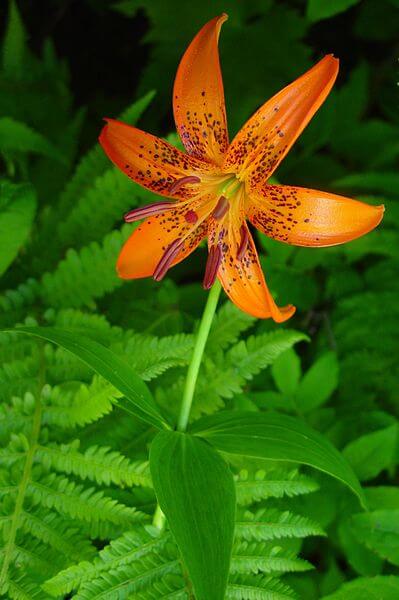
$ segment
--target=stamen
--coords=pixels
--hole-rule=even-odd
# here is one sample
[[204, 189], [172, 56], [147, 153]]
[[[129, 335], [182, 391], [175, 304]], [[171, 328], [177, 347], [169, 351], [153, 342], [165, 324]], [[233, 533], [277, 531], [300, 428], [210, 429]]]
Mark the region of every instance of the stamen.
[[212, 213], [213, 218], [217, 220], [221, 220], [229, 209], [229, 203], [225, 196], [222, 195], [219, 199], [219, 200], [213, 212]]
[[130, 211], [124, 215], [124, 220], [129, 223], [137, 221], [150, 216], [155, 215], [167, 210], [176, 206], [176, 204], [172, 202], [165, 201], [162, 201], [134, 209]]
[[183, 186], [187, 184], [198, 183], [202, 182], [200, 178], [196, 176], [187, 176], [176, 180], [172, 184], [169, 189], [169, 194], [173, 194]]
[[195, 224], [198, 220], [198, 214], [193, 210], [189, 210], [185, 215], [185, 219], [188, 223], [193, 224]]
[[243, 224], [240, 229], [241, 237], [240, 245], [239, 246], [237, 252], [237, 260], [242, 260], [244, 256], [248, 246], [249, 239], [249, 235], [247, 227]]
[[183, 244], [181, 239], [178, 238], [172, 242], [166, 250], [163, 255], [156, 267], [153, 274], [153, 279], [156, 281], [161, 281], [166, 274], [173, 261], [181, 249]]
[[222, 258], [222, 252], [219, 244], [215, 246], [211, 246], [208, 256], [203, 283], [203, 289], [210, 289], [213, 285], [216, 279], [218, 271]]

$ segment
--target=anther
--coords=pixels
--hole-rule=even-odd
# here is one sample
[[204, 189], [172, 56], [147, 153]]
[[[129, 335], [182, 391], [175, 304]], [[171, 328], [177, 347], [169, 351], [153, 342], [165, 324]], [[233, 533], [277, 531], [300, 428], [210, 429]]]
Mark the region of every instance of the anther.
[[171, 265], [171, 264], [180, 251], [183, 244], [180, 238], [178, 238], [171, 243], [164, 253], [156, 267], [153, 274], [153, 279], [156, 281], [161, 281], [166, 274]]
[[213, 285], [216, 279], [219, 267], [221, 263], [222, 257], [222, 253], [220, 245], [212, 246], [210, 247], [208, 256], [203, 283], [203, 289], [210, 289]]
[[177, 191], [183, 186], [187, 184], [192, 184], [202, 182], [200, 178], [196, 176], [187, 176], [176, 180], [172, 184], [169, 189], [169, 194], [173, 194]]
[[161, 201], [155, 203], [134, 209], [130, 211], [124, 215], [124, 220], [128, 223], [137, 221], [162, 212], [176, 206], [175, 203], [165, 201]]
[[217, 220], [221, 220], [229, 209], [229, 203], [225, 196], [221, 196], [219, 199], [217, 204], [215, 208], [212, 213], [213, 218]]
[[194, 224], [198, 221], [198, 214], [193, 210], [189, 210], [185, 215], [185, 219], [187, 223]]
[[243, 224], [240, 229], [241, 237], [240, 245], [239, 246], [237, 252], [237, 260], [242, 260], [244, 256], [248, 246], [249, 239], [249, 235], [247, 227]]

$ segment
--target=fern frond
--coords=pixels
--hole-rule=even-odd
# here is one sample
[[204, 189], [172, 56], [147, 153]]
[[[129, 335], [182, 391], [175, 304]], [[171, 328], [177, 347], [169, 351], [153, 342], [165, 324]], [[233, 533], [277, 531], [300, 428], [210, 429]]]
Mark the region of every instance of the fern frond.
[[[140, 204], [147, 204], [153, 201], [153, 195], [136, 184], [123, 173], [115, 168], [111, 168], [95, 179], [85, 193], [73, 207], [70, 213], [59, 226], [60, 243], [65, 247], [72, 247], [79, 248], [82, 244], [82, 239], [86, 242], [100, 240], [117, 222], [121, 222], [123, 215], [130, 209]], [[144, 196], [150, 197], [141, 201]]]
[[[109, 160], [99, 145], [96, 144], [81, 160], [76, 169], [74, 174], [68, 183], [60, 198], [58, 209], [62, 215], [71, 207], [75, 206], [76, 202], [88, 188], [92, 186], [94, 180], [104, 172], [109, 166]], [[120, 119], [129, 124], [134, 125], [151, 102], [155, 94], [155, 91], [151, 91], [135, 102], [122, 113]]]
[[50, 596], [41, 590], [37, 580], [34, 579], [31, 574], [21, 573], [21, 570], [16, 568], [11, 570], [5, 587], [3, 591], [7, 591], [9, 598], [13, 600], [51, 600]]
[[66, 382], [89, 382], [92, 380], [93, 372], [87, 365], [69, 352], [60, 347], [56, 347], [50, 344], [45, 344], [44, 348], [46, 364], [46, 371], [48, 382], [54, 385]]
[[236, 483], [237, 503], [241, 505], [248, 505], [271, 497], [275, 498], [292, 497], [313, 492], [318, 490], [319, 486], [317, 482], [309, 477], [299, 473], [297, 469], [290, 470], [276, 469], [271, 471], [259, 470], [252, 473], [242, 469], [236, 478]]
[[200, 378], [195, 393], [191, 416], [194, 420], [203, 414], [209, 414], [224, 406], [224, 399], [232, 398], [236, 394], [240, 394], [247, 380], [251, 380], [254, 376], [274, 362], [280, 354], [300, 341], [307, 339], [304, 334], [291, 330], [280, 330], [274, 332], [250, 337], [245, 341], [241, 341], [230, 349], [225, 355], [219, 354], [214, 361], [209, 359], [204, 361], [204, 367], [205, 375]]
[[69, 307], [93, 306], [95, 298], [100, 298], [106, 293], [111, 292], [121, 284], [121, 280], [117, 276], [115, 270], [115, 263], [122, 245], [128, 238], [132, 230], [126, 224], [120, 231], [114, 230], [105, 237], [100, 245], [95, 241], [78, 251], [71, 249], [67, 252], [65, 259], [61, 261], [53, 273], [45, 273], [41, 279], [40, 294], [43, 301], [46, 305], [60, 308]]
[[8, 333], [0, 333], [0, 363], [9, 362], [16, 360], [22, 360], [31, 354], [33, 349], [37, 345], [32, 344], [32, 340], [28, 340], [26, 336], [22, 336], [13, 332]]
[[179, 575], [181, 567], [178, 559], [164, 555], [154, 556], [150, 555], [143, 558], [139, 564], [133, 563], [127, 566], [123, 570], [117, 571], [112, 571], [102, 578], [93, 581], [82, 585], [75, 597], [75, 600], [106, 600], [110, 599], [121, 600], [126, 600], [130, 597], [137, 597], [136, 594], [144, 592], [145, 588], [153, 587], [169, 575]]
[[69, 444], [53, 444], [45, 446], [39, 446], [36, 452], [36, 457], [48, 470], [53, 469], [62, 473], [73, 474], [84, 480], [86, 479], [108, 486], [112, 483], [123, 487], [137, 485], [151, 487], [151, 480], [147, 461], [143, 462], [138, 461], [134, 463], [120, 453], [113, 451], [108, 447], [91, 446], [83, 453], [79, 452], [79, 439]]
[[3, 448], [0, 448], [0, 465], [5, 467], [10, 468], [17, 462], [21, 460], [26, 458], [26, 454], [29, 448], [29, 444], [28, 440], [24, 434], [20, 433], [21, 434], [12, 434], [9, 444]]
[[114, 387], [99, 376], [95, 375], [90, 385], [82, 384], [73, 387], [57, 386], [52, 388], [48, 387], [45, 391], [46, 406], [43, 412], [43, 423], [50, 425], [57, 425], [63, 428], [72, 428], [78, 426], [83, 426], [96, 421], [112, 411], [114, 403], [121, 395]]
[[13, 325], [17, 322], [22, 321], [23, 317], [25, 316], [24, 311], [28, 306], [32, 305], [39, 296], [40, 292], [40, 283], [36, 280], [30, 277], [27, 281], [19, 285], [16, 289], [7, 290], [0, 295], [0, 326], [6, 326]]
[[217, 313], [213, 321], [207, 343], [206, 350], [208, 354], [221, 349], [224, 349], [238, 340], [241, 334], [253, 325], [255, 319], [237, 308], [232, 302], [226, 302]]
[[96, 535], [102, 522], [107, 522], [128, 527], [138, 521], [143, 520], [144, 516], [133, 508], [127, 507], [108, 497], [104, 493], [93, 488], [84, 488], [84, 486], [52, 473], [37, 481], [30, 481], [26, 492], [32, 504], [54, 509], [63, 516], [78, 519], [89, 524], [92, 535]]
[[169, 368], [186, 365], [190, 357], [193, 346], [193, 336], [185, 334], [179, 334], [175, 336], [168, 336], [161, 338], [151, 337], [138, 334], [133, 334], [127, 341], [124, 351], [124, 356], [128, 359], [129, 363], [142, 378], [148, 381], [162, 374]]
[[226, 600], [291, 600], [297, 596], [292, 589], [278, 579], [266, 576], [258, 575], [236, 575], [231, 578], [227, 589]]
[[123, 571], [125, 567], [135, 562], [139, 562], [145, 557], [152, 554], [157, 557], [170, 540], [170, 535], [166, 534], [160, 535], [158, 530], [150, 526], [138, 526], [112, 542], [101, 551], [96, 559], [91, 563], [85, 561], [71, 567], [59, 573], [45, 584], [45, 589], [55, 596], [68, 593], [82, 585], [100, 580], [110, 572]]
[[9, 362], [4, 363], [0, 368], [0, 398], [4, 400], [16, 396], [23, 394], [27, 391], [32, 391], [36, 389], [37, 383], [38, 359], [34, 356], [30, 356], [23, 359], [19, 359]]
[[79, 533], [78, 528], [71, 526], [71, 522], [54, 513], [50, 512], [39, 507], [35, 510], [23, 511], [21, 515], [21, 530], [26, 533], [30, 533], [33, 537], [54, 549], [58, 553], [73, 561], [92, 558], [95, 550], [89, 541], [83, 535]]
[[19, 566], [23, 566], [23, 570], [40, 573], [46, 578], [50, 577], [56, 571], [63, 568], [65, 566], [65, 562], [59, 553], [51, 552], [35, 540], [29, 538], [14, 545], [12, 559], [14, 563]]
[[321, 527], [316, 523], [305, 517], [293, 514], [288, 511], [281, 512], [274, 509], [261, 509], [254, 513], [249, 511], [245, 511], [243, 518], [236, 523], [236, 537], [249, 542], [254, 541], [266, 541], [274, 539], [287, 538], [301, 538], [316, 535], [325, 535]]
[[156, 581], [144, 591], [136, 593], [135, 596], [136, 600], [190, 600], [192, 597], [188, 591], [182, 576], [174, 575], [167, 575], [159, 581]]
[[235, 545], [231, 563], [231, 572], [244, 574], [251, 573], [273, 573], [298, 572], [310, 570], [314, 567], [306, 560], [297, 558], [295, 553], [286, 550], [282, 548], [269, 543], [252, 543], [242, 542]]
[[45, 313], [45, 318], [53, 326], [60, 328], [66, 328], [75, 330], [84, 335], [92, 337], [106, 345], [119, 341], [123, 339], [124, 333], [121, 328], [111, 325], [104, 315], [95, 313], [90, 313], [75, 309], [62, 309], [57, 312], [50, 309]]
[[251, 336], [245, 341], [241, 341], [233, 347], [229, 353], [229, 357], [232, 365], [240, 376], [245, 380], [251, 379], [257, 374], [275, 361], [278, 356], [298, 342], [308, 339], [305, 334], [292, 330], [281, 330], [256, 336]]

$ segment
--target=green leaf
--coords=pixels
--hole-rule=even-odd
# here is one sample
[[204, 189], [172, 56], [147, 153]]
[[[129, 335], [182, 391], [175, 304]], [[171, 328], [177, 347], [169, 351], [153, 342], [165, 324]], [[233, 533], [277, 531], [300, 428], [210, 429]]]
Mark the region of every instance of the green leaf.
[[30, 152], [46, 156], [60, 162], [65, 162], [65, 159], [56, 147], [42, 135], [24, 123], [8, 117], [0, 118], [0, 151], [28, 153]]
[[270, 413], [243, 413], [226, 411], [202, 419], [193, 425], [192, 432], [205, 438], [219, 450], [231, 454], [263, 459], [294, 462], [308, 465], [328, 474], [344, 483], [357, 495], [363, 506], [366, 506], [365, 497], [358, 481], [350, 466], [339, 452], [333, 447], [329, 441], [320, 434], [310, 428], [301, 420], [280, 414]]
[[338, 531], [340, 545], [350, 566], [355, 570], [357, 574], [364, 576], [372, 576], [380, 574], [382, 569], [383, 563], [382, 559], [374, 552], [365, 546], [360, 540], [358, 536], [352, 527], [352, 519], [345, 519], [339, 524]]
[[298, 385], [301, 374], [301, 366], [299, 358], [295, 352], [294, 349], [290, 348], [280, 355], [275, 361], [272, 366], [272, 375], [279, 390], [284, 394], [288, 396], [293, 395]]
[[378, 475], [382, 470], [387, 469], [393, 464], [396, 450], [398, 432], [397, 423], [386, 428], [360, 437], [347, 445], [342, 453], [351, 465], [360, 480], [364, 481], [372, 479]]
[[399, 487], [393, 486], [381, 486], [371, 487], [372, 486], [365, 488], [365, 493], [368, 504], [371, 509], [396, 509], [399, 505]]
[[399, 567], [399, 509], [394, 510], [379, 510], [363, 514], [353, 515], [351, 523], [351, 527], [357, 538], [368, 548], [393, 564]]
[[328, 352], [318, 359], [305, 374], [300, 383], [296, 393], [296, 401], [301, 411], [305, 413], [316, 408], [326, 402], [338, 384], [338, 362], [335, 352]]
[[151, 445], [150, 454], [150, 467], [155, 491], [161, 508], [167, 517], [170, 528], [177, 542], [194, 588], [196, 600], [223, 600], [225, 596], [233, 543], [235, 512], [235, 490], [233, 477], [227, 465], [217, 452], [203, 440], [184, 433], [162, 431], [156, 436]]
[[67, 350], [84, 362], [121, 392], [127, 401], [126, 408], [137, 417], [158, 428], [168, 427], [152, 397], [151, 393], [146, 385], [129, 366], [111, 351], [94, 340], [71, 331], [48, 327], [19, 327], [19, 328], [3, 330], [36, 336], [56, 344]]
[[396, 600], [399, 596], [399, 577], [393, 576], [378, 576], [371, 578], [359, 578], [345, 584], [337, 591], [330, 595], [323, 597], [323, 600], [363, 600], [367, 599], [384, 600]]
[[354, 190], [360, 192], [365, 191], [368, 195], [372, 192], [376, 192], [381, 194], [385, 194], [387, 198], [394, 198], [397, 196], [399, 189], [399, 173], [386, 171], [384, 172], [378, 171], [376, 172], [367, 172], [351, 174], [334, 181], [332, 185], [336, 188], [345, 192], [348, 190]]
[[0, 275], [3, 274], [15, 258], [20, 248], [26, 240], [31, 228], [36, 208], [36, 196], [33, 188], [29, 185], [24, 184], [14, 185], [6, 181], [0, 182]]
[[23, 71], [25, 50], [26, 46], [26, 35], [22, 21], [15, 1], [11, 0], [9, 4], [9, 10], [7, 28], [4, 38], [2, 50], [2, 64], [4, 73], [11, 79], [19, 77]]
[[361, 0], [308, 0], [307, 9], [307, 18], [313, 22], [328, 18], [345, 11], [359, 2]]

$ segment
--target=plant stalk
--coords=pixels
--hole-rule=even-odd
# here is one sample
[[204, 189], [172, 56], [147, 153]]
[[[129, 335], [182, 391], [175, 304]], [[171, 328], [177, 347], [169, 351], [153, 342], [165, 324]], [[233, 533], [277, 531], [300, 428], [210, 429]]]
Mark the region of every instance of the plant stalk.
[[[217, 279], [209, 293], [197, 334], [193, 351], [187, 373], [180, 411], [177, 424], [178, 431], [184, 432], [187, 428], [199, 371], [204, 351], [218, 302], [221, 290], [221, 285]], [[158, 503], [153, 518], [153, 524], [161, 531], [165, 524], [165, 517]]]
[[188, 369], [177, 426], [178, 431], [185, 431], [188, 424], [194, 393], [200, 367], [204, 351], [207, 340], [220, 295], [221, 285], [217, 279], [209, 293], [198, 331], [191, 359]]

